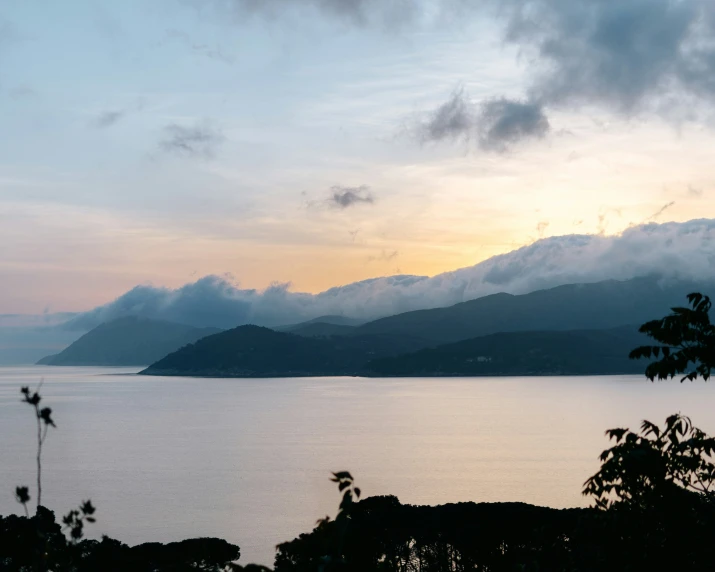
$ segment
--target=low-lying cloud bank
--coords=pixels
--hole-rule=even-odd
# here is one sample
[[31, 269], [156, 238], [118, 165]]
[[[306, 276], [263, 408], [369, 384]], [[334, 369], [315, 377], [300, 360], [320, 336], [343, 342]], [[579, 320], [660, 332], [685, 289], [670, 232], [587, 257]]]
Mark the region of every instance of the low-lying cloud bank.
[[220, 276], [208, 276], [177, 289], [148, 286], [138, 286], [111, 302], [75, 317], [65, 324], [74, 330], [87, 330], [103, 322], [127, 315], [137, 315], [196, 325], [228, 328], [247, 323], [270, 325], [289, 324], [325, 315], [340, 315], [369, 319], [412, 310], [446, 306], [498, 292], [518, 294], [569, 283], [592, 282], [609, 279], [623, 280], [639, 276], [657, 274], [670, 278], [694, 280], [715, 280], [715, 219], [701, 219], [682, 223], [648, 224], [632, 227], [618, 236], [572, 235], [546, 238], [507, 254], [496, 256], [474, 266], [430, 277], [402, 275], [371, 279], [331, 289], [318, 294], [289, 292], [288, 285], [274, 285], [262, 291], [241, 289]]
[[58, 326], [75, 317], [75, 313], [53, 313], [47, 312], [39, 315], [7, 314], [0, 314], [0, 365], [21, 365], [34, 363], [44, 356], [57, 353], [72, 342], [78, 337], [78, 333]]

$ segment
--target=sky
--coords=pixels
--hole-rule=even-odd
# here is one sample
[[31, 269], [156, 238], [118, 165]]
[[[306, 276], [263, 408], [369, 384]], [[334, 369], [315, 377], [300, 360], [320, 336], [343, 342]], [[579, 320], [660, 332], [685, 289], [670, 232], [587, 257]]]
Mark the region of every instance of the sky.
[[[2, 0], [0, 14], [0, 314], [60, 315], [96, 310], [94, 316], [143, 295], [156, 300], [208, 291], [235, 298], [260, 296], [270, 308], [273, 297], [294, 293], [291, 301], [335, 298], [332, 287], [343, 286], [339, 307], [359, 288], [377, 313], [453, 301], [505, 287], [505, 281], [470, 290], [463, 276], [483, 275], [512, 251], [511, 260], [533, 260], [533, 252], [549, 252], [549, 280], [535, 267], [508, 284], [516, 292], [577, 278], [629, 277], [640, 268], [645, 235], [671, 254], [646, 263], [648, 271], [697, 260], [712, 270], [715, 208], [715, 41], [715, 4], [710, 0], [171, 0], [110, 2], [101, 0]], [[440, 298], [412, 294], [409, 302], [383, 301], [377, 285], [439, 284]], [[586, 251], [599, 270], [574, 268]], [[610, 248], [625, 249], [613, 264], [602, 257]], [[293, 309], [266, 322], [311, 314]]]

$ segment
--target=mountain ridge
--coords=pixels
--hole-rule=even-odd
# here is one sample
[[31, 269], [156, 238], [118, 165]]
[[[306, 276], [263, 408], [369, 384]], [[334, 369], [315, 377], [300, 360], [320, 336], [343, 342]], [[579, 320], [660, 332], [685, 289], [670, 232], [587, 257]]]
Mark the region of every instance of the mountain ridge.
[[[143, 371], [146, 375], [182, 375], [244, 377], [271, 377], [333, 375], [527, 375], [634, 373], [639, 369], [627, 359], [629, 350], [646, 342], [635, 326], [663, 315], [669, 307], [685, 304], [685, 296], [696, 287], [688, 282], [664, 283], [655, 276], [625, 281], [606, 281], [599, 283], [566, 285], [522, 295], [496, 294], [445, 308], [415, 311], [380, 319], [351, 329], [348, 335], [301, 335], [254, 326], [243, 326], [203, 339], [168, 356]], [[475, 362], [467, 361], [481, 355], [487, 359]], [[467, 345], [449, 347], [461, 341]], [[322, 326], [319, 322], [307, 326]]]
[[253, 325], [243, 325], [201, 339], [166, 356], [139, 373], [143, 375], [186, 375], [200, 377], [288, 377], [342, 375], [353, 375], [372, 359], [405, 353], [426, 347], [428, 343], [423, 340], [407, 337], [392, 338], [385, 335], [359, 336], [338, 336], [318, 338], [277, 331], [265, 327]]
[[86, 333], [59, 353], [45, 357], [38, 361], [38, 365], [73, 366], [140, 366], [152, 363], [168, 353], [196, 340], [220, 331], [215, 328], [201, 328], [160, 320], [129, 316], [103, 323]]
[[426, 349], [394, 357], [374, 360], [365, 366], [370, 376], [407, 377], [497, 376], [520, 375], [532, 376], [551, 375], [606, 375], [643, 373], [646, 363], [628, 358], [630, 350], [649, 342], [645, 335], [639, 333], [636, 325], [602, 330], [533, 331], [513, 332], [501, 332]]
[[645, 276], [624, 281], [612, 280], [592, 283], [570, 284], [519, 295], [497, 293], [443, 308], [417, 310], [374, 320], [356, 328], [355, 335], [378, 333], [397, 335], [404, 333], [423, 338], [440, 344], [449, 343], [502, 331], [605, 329], [630, 324], [639, 324], [665, 314], [671, 307], [685, 304], [687, 293], [697, 290], [715, 291], [715, 283], [687, 281], [665, 281], [657, 276]]

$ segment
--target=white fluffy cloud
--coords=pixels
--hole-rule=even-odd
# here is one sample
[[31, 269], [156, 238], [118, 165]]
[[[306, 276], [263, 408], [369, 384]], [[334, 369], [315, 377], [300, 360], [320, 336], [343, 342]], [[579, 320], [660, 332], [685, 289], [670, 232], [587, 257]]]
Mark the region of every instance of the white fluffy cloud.
[[209, 276], [177, 289], [138, 286], [111, 302], [72, 319], [67, 326], [78, 329], [88, 329], [102, 322], [126, 315], [138, 315], [204, 326], [231, 327], [248, 323], [275, 325], [293, 323], [325, 315], [336, 314], [367, 319], [418, 309], [446, 306], [498, 292], [518, 294], [568, 283], [593, 282], [608, 279], [623, 280], [638, 276], [657, 274], [664, 277], [702, 281], [715, 280], [715, 219], [700, 219], [683, 223], [647, 224], [633, 227], [618, 235], [571, 235], [546, 238], [507, 254], [496, 256], [474, 266], [430, 277], [414, 276], [394, 276], [372, 279], [334, 288], [318, 294], [294, 293], [285, 285], [274, 285], [263, 291], [240, 289], [224, 278]]

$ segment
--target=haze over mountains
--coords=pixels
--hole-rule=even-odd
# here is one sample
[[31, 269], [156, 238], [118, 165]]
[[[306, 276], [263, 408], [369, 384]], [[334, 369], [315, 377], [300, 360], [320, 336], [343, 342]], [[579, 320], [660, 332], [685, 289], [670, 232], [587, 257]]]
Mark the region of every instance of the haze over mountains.
[[[291, 332], [280, 332], [256, 326], [241, 326], [206, 338], [178, 350], [149, 367], [142, 373], [156, 375], [186, 375], [228, 377], [268, 377], [330, 375], [503, 375], [636, 373], [644, 367], [628, 360], [629, 351], [648, 340], [637, 332], [639, 324], [663, 316], [671, 307], [685, 304], [685, 296], [698, 286], [715, 287], [715, 283], [664, 282], [654, 276], [623, 281], [604, 281], [599, 283], [567, 285], [523, 295], [497, 294], [445, 308], [409, 312], [373, 321], [357, 327], [343, 325], [315, 322], [293, 327]], [[324, 334], [316, 333], [316, 327], [324, 327]]]
[[153, 363], [169, 353], [197, 340], [220, 331], [214, 328], [197, 328], [185, 325], [136, 317], [124, 317], [98, 326], [77, 340], [59, 354], [47, 356], [39, 361], [39, 365], [72, 366], [139, 366]]
[[715, 282], [664, 281], [658, 277], [644, 277], [623, 281], [612, 280], [589, 284], [570, 284], [522, 295], [496, 294], [444, 308], [416, 311], [380, 319], [357, 328], [357, 332], [363, 335], [373, 333], [397, 335], [403, 334], [419, 337], [440, 343], [447, 343], [499, 332], [596, 329], [612, 328], [624, 325], [637, 325], [665, 314], [670, 307], [685, 305], [687, 293], [698, 289], [715, 292]]
[[[618, 236], [572, 235], [543, 239], [504, 255], [496, 256], [470, 267], [432, 277], [402, 275], [371, 279], [313, 294], [291, 292], [288, 285], [272, 286], [262, 291], [241, 289], [223, 278], [208, 276], [177, 289], [140, 285], [111, 302], [84, 313], [0, 317], [0, 359], [8, 363], [27, 363], [62, 348], [79, 335], [101, 324], [127, 315], [203, 327], [230, 329], [242, 324], [256, 324], [281, 329], [300, 327], [302, 333], [312, 335], [345, 335], [357, 323], [383, 318], [394, 327], [403, 320], [390, 317], [405, 312], [445, 307], [497, 293], [522, 294], [566, 284], [591, 283], [609, 279], [626, 280], [636, 277], [660, 276], [664, 285], [680, 280], [706, 292], [715, 281], [715, 219], [699, 219], [683, 223], [647, 224], [632, 227]], [[439, 341], [454, 341], [454, 335], [439, 336]], [[619, 326], [604, 319], [599, 327]], [[486, 332], [477, 328], [467, 332], [475, 336]], [[465, 306], [453, 311], [460, 312], [473, 307]], [[574, 324], [562, 327], [587, 327]], [[489, 320], [489, 316], [480, 316], [480, 320]], [[375, 327], [366, 325], [366, 333]], [[423, 320], [413, 316], [409, 320]]]

